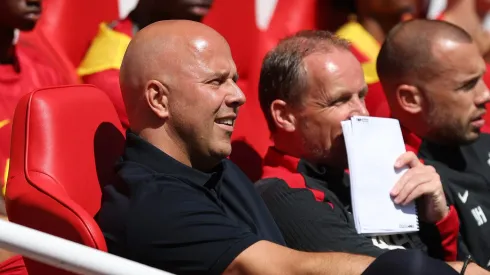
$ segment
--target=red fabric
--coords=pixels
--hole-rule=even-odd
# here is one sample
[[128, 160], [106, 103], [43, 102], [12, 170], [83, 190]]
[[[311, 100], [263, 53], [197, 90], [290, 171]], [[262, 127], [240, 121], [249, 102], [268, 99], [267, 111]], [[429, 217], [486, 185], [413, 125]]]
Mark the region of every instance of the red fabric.
[[[94, 74], [83, 76], [83, 83], [94, 85], [106, 93], [109, 97], [114, 105], [115, 108], [124, 129], [129, 129], [129, 122], [126, 111], [119, 84], [119, 70], [112, 69], [103, 71]], [[128, 19], [124, 19], [119, 22], [114, 28], [114, 30], [125, 34], [129, 36], [129, 37], [133, 37], [133, 26], [132, 22]]]
[[24, 262], [23, 258], [21, 255], [17, 255], [12, 257], [1, 263], [0, 264], [0, 275], [28, 275]]
[[[287, 183], [290, 188], [302, 188], [307, 189], [312, 192], [316, 200], [320, 202], [323, 202], [325, 198], [325, 194], [321, 191], [307, 186], [304, 178], [297, 170], [300, 159], [295, 157], [283, 154], [273, 147], [270, 147], [268, 150], [264, 160], [264, 165], [262, 179], [269, 178], [278, 178], [282, 180]], [[334, 207], [332, 203], [328, 203], [332, 208]]]
[[409, 151], [413, 152], [416, 154], [418, 154], [420, 146], [422, 142], [422, 139], [413, 133], [408, 130], [408, 129], [402, 126], [402, 134], [404, 139], [406, 150]]
[[66, 85], [71, 84], [78, 84], [81, 82], [76, 72], [75, 67], [65, 54], [56, 49], [46, 36], [41, 32], [20, 32], [18, 43], [19, 46], [32, 48], [36, 49], [36, 56], [40, 57], [41, 55], [43, 58], [43, 63], [47, 64], [58, 72], [60, 78], [64, 79]]
[[43, 14], [33, 33], [40, 33], [47, 38], [53, 48], [55, 53], [61, 55], [72, 63], [74, 68], [78, 67], [89, 46], [92, 39], [97, 33], [100, 22], [114, 20], [119, 18], [118, 0], [106, 0], [102, 1], [96, 0], [70, 1], [62, 0], [42, 0], [43, 10]]
[[48, 86], [53, 86], [65, 84], [65, 80], [60, 76], [56, 70], [45, 63], [45, 60], [41, 59], [39, 53], [34, 49], [20, 44], [15, 47], [16, 58], [20, 67], [20, 72], [17, 73], [13, 65], [0, 65], [0, 157], [0, 173], [2, 186], [4, 183], [4, 175], [6, 164], [6, 160], [9, 158], [10, 150], [11, 122], [17, 105], [22, 96], [36, 89]]
[[459, 229], [460, 222], [456, 211], [454, 207], [450, 206], [449, 212], [447, 216], [438, 222], [436, 224], [441, 237], [441, 243], [444, 250], [444, 261], [457, 261], [457, 249]]
[[[103, 235], [93, 218], [99, 210], [101, 201], [101, 186], [115, 181], [113, 166], [124, 150], [124, 135], [116, 113], [108, 97], [101, 91], [90, 85], [79, 85], [41, 89], [24, 96], [19, 103], [15, 113], [12, 131], [11, 160], [6, 196], [6, 207], [10, 221], [101, 250], [107, 250]], [[68, 273], [32, 260], [24, 258], [29, 275], [64, 274]]]

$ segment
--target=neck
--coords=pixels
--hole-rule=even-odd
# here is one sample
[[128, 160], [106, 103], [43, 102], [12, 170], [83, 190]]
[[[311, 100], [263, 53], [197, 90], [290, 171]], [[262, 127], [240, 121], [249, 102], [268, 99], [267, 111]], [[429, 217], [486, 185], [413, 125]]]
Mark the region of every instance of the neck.
[[[278, 132], [272, 134], [272, 136], [274, 147], [281, 152], [290, 156], [297, 158], [302, 158], [304, 155], [299, 145], [303, 145], [301, 141], [295, 141], [296, 139], [290, 135], [288, 134], [282, 134]], [[290, 142], [293, 141], [295, 142]]]
[[347, 167], [347, 163], [337, 158], [333, 159], [327, 158], [320, 158], [316, 157], [312, 154], [308, 153], [304, 148], [304, 143], [298, 138], [288, 134], [283, 135], [279, 133], [273, 134], [274, 147], [278, 150], [288, 155], [296, 158], [303, 159], [309, 163], [313, 165], [321, 165], [326, 166], [335, 170], [342, 171]]
[[137, 133], [139, 136], [171, 157], [185, 165], [192, 167], [189, 155], [185, 147], [179, 142], [170, 135], [169, 135], [168, 131], [161, 129], [157, 129], [147, 128], [142, 130]]
[[396, 114], [396, 112], [392, 111], [392, 117], [399, 120], [400, 124], [400, 126], [406, 129], [409, 133], [413, 134], [418, 137], [418, 138], [423, 139], [426, 137], [427, 133], [427, 127], [424, 126], [423, 119], [418, 119], [420, 118], [412, 115], [407, 115], [403, 114], [403, 115]]
[[210, 161], [209, 158], [205, 159], [201, 157], [196, 157], [191, 154], [189, 148], [185, 144], [172, 130], [165, 126], [157, 129], [148, 128], [144, 129], [139, 132], [138, 135], [148, 142], [179, 162], [194, 169], [205, 172], [212, 170], [217, 165], [218, 161]]
[[12, 29], [0, 29], [0, 64], [14, 64], [15, 60], [14, 47], [13, 43], [14, 35], [14, 30]]

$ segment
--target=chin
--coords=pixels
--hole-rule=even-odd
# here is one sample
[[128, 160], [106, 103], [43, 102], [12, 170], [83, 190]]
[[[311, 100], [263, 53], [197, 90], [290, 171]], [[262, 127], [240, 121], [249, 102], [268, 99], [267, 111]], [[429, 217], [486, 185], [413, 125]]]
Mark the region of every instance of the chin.
[[470, 144], [476, 141], [480, 136], [481, 132], [479, 131], [477, 132], [472, 132], [465, 137], [464, 141], [461, 142], [466, 145], [466, 144]]
[[228, 145], [220, 146], [218, 147], [213, 150], [211, 154], [213, 157], [214, 158], [218, 160], [224, 159], [226, 158], [231, 154], [232, 148], [231, 144], [226, 144]]

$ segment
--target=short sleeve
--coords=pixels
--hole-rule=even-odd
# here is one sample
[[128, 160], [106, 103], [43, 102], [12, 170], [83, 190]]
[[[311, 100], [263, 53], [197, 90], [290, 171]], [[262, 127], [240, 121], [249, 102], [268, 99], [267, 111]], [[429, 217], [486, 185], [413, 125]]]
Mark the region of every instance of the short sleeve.
[[151, 186], [147, 186], [132, 198], [128, 222], [126, 226], [128, 257], [133, 260], [164, 270], [177, 274], [221, 274], [240, 253], [259, 240], [258, 236], [252, 232], [248, 226], [239, 223], [226, 215], [216, 199], [209, 190], [200, 186], [191, 186], [176, 179], [166, 177], [151, 182]]
[[260, 184], [258, 190], [272, 214], [284, 237], [288, 246], [294, 249], [312, 252], [326, 252], [330, 251], [343, 252], [366, 255], [376, 257], [387, 251], [375, 246], [370, 238], [358, 235], [352, 224], [341, 215], [342, 210], [336, 211], [333, 208], [341, 206], [315, 200], [313, 193], [309, 189], [303, 188], [290, 188], [283, 180], [277, 179], [270, 179], [268, 183]]

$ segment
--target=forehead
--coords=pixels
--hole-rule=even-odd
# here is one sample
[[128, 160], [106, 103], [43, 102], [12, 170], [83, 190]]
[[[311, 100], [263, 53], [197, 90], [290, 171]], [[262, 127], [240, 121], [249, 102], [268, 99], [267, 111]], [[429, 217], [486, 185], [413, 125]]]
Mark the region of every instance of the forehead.
[[[439, 39], [434, 45], [432, 49], [432, 53], [436, 62], [435, 63], [439, 71], [445, 73], [440, 76], [450, 79], [453, 76], [455, 81], [463, 81], [465, 77], [481, 74], [485, 69], [485, 63], [475, 43], [464, 43], [448, 39]], [[451, 77], [448, 77], [450, 73]]]
[[329, 52], [322, 52], [311, 54], [304, 59], [304, 65], [309, 83], [321, 88], [328, 93], [335, 93], [341, 91], [357, 92], [364, 88], [365, 84], [364, 76], [362, 68], [359, 62], [352, 53], [347, 50], [334, 49]]
[[190, 54], [186, 57], [190, 65], [188, 68], [198, 77], [208, 74], [217, 72], [222, 73], [228, 72], [232, 73], [236, 73], [236, 66], [233, 60], [230, 48], [226, 41], [222, 39], [211, 40], [202, 38], [196, 38], [189, 43], [189, 50]]

